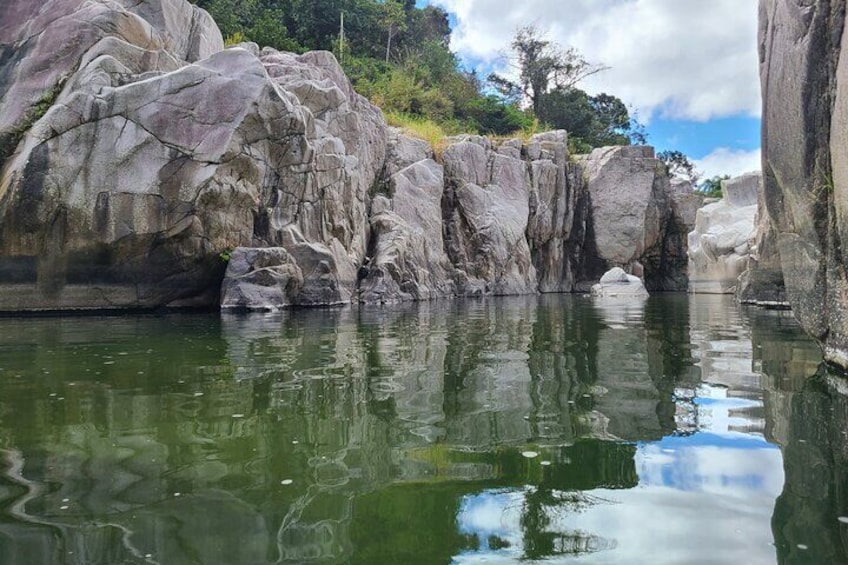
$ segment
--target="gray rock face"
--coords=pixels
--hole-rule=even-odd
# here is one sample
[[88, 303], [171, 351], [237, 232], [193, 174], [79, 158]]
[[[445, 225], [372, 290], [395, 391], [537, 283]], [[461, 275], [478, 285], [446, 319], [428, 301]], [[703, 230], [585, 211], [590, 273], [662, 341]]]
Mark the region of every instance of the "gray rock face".
[[[88, 27], [74, 28], [82, 35], [80, 52], [66, 62], [67, 80], [54, 105], [28, 129], [4, 167], [0, 192], [0, 280], [10, 291], [0, 293], [0, 309], [112, 308], [214, 304], [224, 266], [220, 252], [240, 246], [284, 246], [304, 274], [302, 287], [292, 300], [301, 305], [349, 302], [367, 242], [367, 194], [384, 160], [384, 123], [378, 110], [354, 93], [332, 56], [326, 52], [297, 56], [266, 50], [257, 55], [241, 48], [223, 51], [190, 65], [183, 60], [210, 50], [218, 28], [204, 31], [194, 26], [210, 20], [186, 2], [140, 2], [125, 10], [111, 4], [102, 17], [124, 22], [120, 36], [106, 36], [85, 51]], [[14, 77], [2, 100], [7, 105], [18, 93]], [[58, 31], [51, 27], [40, 35], [47, 37]]]
[[449, 297], [455, 294], [454, 271], [446, 253], [443, 239], [441, 205], [444, 188], [444, 169], [433, 160], [433, 152], [427, 143], [393, 131], [390, 137], [388, 157], [386, 167], [388, 195], [379, 194], [372, 200], [370, 222], [372, 243], [367, 264], [362, 268], [363, 278], [360, 284], [360, 299], [364, 302], [388, 302], [431, 299], [438, 297]]
[[[180, 65], [179, 61], [195, 62], [223, 49], [221, 34], [208, 13], [185, 1], [145, 0], [138, 2], [92, 2], [84, 0], [46, 0], [39, 2], [24, 0], [6, 0], [0, 6], [0, 168], [9, 156], [26, 130], [54, 101], [74, 74], [98, 57], [116, 58], [127, 65], [126, 59], [145, 59], [146, 70], [156, 71], [173, 70]], [[119, 73], [124, 69], [113, 68], [112, 72]]]
[[589, 214], [589, 196], [583, 181], [582, 168], [569, 159], [567, 134], [563, 130], [536, 135], [528, 142], [525, 152], [530, 178], [529, 198], [530, 212], [527, 230], [527, 237], [536, 270], [540, 292], [573, 292], [583, 278], [582, 263], [586, 241], [586, 231]]
[[755, 218], [754, 237], [748, 241], [750, 249], [748, 260], [748, 268], [738, 278], [736, 296], [739, 303], [752, 304], [769, 308], [787, 308], [789, 304], [786, 295], [785, 286], [778, 248], [777, 232], [765, 207], [764, 193], [761, 187], [758, 194], [756, 214]]
[[844, 57], [845, 2], [799, 2], [791, 0], [761, 0], [759, 37], [763, 102], [763, 154], [765, 207], [773, 225], [788, 298], [795, 315], [805, 330], [822, 344], [826, 358], [843, 366], [848, 366], [848, 276], [842, 251], [848, 242], [848, 156], [848, 58]]
[[501, 295], [534, 293], [537, 289], [536, 274], [526, 236], [530, 208], [526, 167], [523, 161], [506, 151], [495, 152], [487, 139], [480, 137], [466, 137], [449, 146], [444, 153], [446, 193], [443, 205], [448, 256], [459, 271], [458, 292], [463, 295]]
[[671, 184], [649, 147], [599, 150], [582, 164], [569, 157], [566, 132], [549, 132], [522, 140], [493, 141], [471, 135], [451, 140], [439, 163], [427, 144], [388, 130], [380, 112], [355, 92], [331, 53], [292, 55], [248, 43], [224, 51], [219, 31], [207, 14], [183, 0], [50, 0], [41, 4], [12, 0], [0, 8], [0, 311], [207, 306], [272, 310], [288, 306], [424, 300], [440, 297], [583, 291], [607, 269], [618, 265], [646, 278], [649, 288], [676, 289], [686, 277], [680, 266], [693, 196], [689, 188]]
[[755, 222], [761, 175], [756, 172], [722, 182], [723, 199], [706, 205], [697, 211], [696, 222], [693, 230], [689, 235], [689, 291], [695, 293], [723, 293], [732, 294], [736, 292], [740, 275], [749, 268], [752, 245], [756, 237]]
[[644, 274], [645, 283], [649, 290], [681, 290], [686, 288], [686, 256], [685, 229], [691, 216], [691, 206], [686, 203], [692, 198], [690, 189], [678, 183], [673, 187], [662, 163], [656, 159], [653, 148], [646, 146], [608, 147], [596, 149], [583, 161], [587, 186], [591, 201], [591, 232], [596, 249], [597, 262], [588, 269], [588, 275], [595, 278], [608, 269], [617, 266], [640, 275]]

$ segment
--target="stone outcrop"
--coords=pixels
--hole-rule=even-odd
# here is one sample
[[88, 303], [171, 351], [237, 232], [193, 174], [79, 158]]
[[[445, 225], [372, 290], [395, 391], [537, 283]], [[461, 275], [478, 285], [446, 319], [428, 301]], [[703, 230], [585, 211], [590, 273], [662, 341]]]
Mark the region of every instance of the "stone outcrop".
[[496, 294], [501, 295], [534, 293], [537, 289], [536, 274], [526, 236], [529, 213], [529, 198], [527, 188], [527, 170], [517, 151], [496, 151], [485, 137], [469, 136], [449, 146], [444, 153], [446, 184], [444, 211], [445, 230], [448, 255], [461, 273], [460, 292], [466, 295]]
[[800, 3], [793, 0], [761, 0], [759, 37], [763, 102], [763, 158], [765, 207], [772, 223], [788, 299], [794, 314], [806, 331], [821, 343], [827, 360], [848, 367], [848, 274], [843, 250], [848, 242], [848, 69], [845, 49], [845, 0]]
[[582, 166], [569, 158], [567, 136], [564, 130], [534, 135], [524, 149], [530, 178], [529, 195], [530, 213], [527, 230], [527, 237], [536, 270], [540, 293], [573, 292], [585, 284], [584, 258], [587, 253], [587, 229], [590, 212], [589, 195], [585, 185]]
[[444, 169], [434, 159], [433, 151], [426, 142], [406, 136], [396, 130], [391, 132], [385, 174], [385, 191], [372, 198], [370, 215], [371, 245], [366, 263], [361, 269], [362, 277], [359, 289], [359, 299], [364, 302], [390, 302], [407, 300], [425, 300], [438, 297], [448, 297], [456, 295], [455, 272], [445, 250], [442, 226], [442, 202], [444, 190]]
[[271, 310], [288, 306], [424, 300], [441, 297], [585, 291], [613, 266], [644, 278], [649, 290], [685, 289], [685, 235], [696, 198], [690, 186], [672, 183], [650, 147], [604, 148], [581, 160], [569, 155], [566, 131], [547, 132], [522, 141], [466, 136], [449, 139], [438, 158], [427, 144], [387, 128], [380, 111], [355, 92], [331, 53], [288, 54], [246, 43], [224, 51], [220, 33], [208, 14], [183, 0], [51, 0], [41, 4], [11, 0], [0, 11], [0, 311], [209, 306]]
[[596, 149], [583, 160], [587, 187], [591, 202], [591, 240], [595, 247], [594, 253], [588, 254], [589, 265], [587, 271], [596, 278], [609, 269], [617, 266], [644, 278], [647, 290], [685, 290], [687, 281], [686, 272], [686, 247], [685, 234], [691, 222], [691, 213], [699, 201], [690, 186], [680, 182], [672, 184], [663, 164], [655, 156], [653, 148], [646, 146], [610, 147]]
[[758, 233], [755, 229], [758, 195], [761, 191], [761, 174], [751, 173], [733, 179], [722, 181], [722, 198], [698, 210], [694, 229], [689, 235], [689, 291], [695, 293], [723, 293], [732, 294], [736, 292], [740, 275], [748, 269], [753, 244]]
[[752, 304], [768, 308], [788, 309], [788, 303], [778, 249], [777, 233], [765, 206], [765, 199], [761, 185], [758, 194], [753, 236], [749, 241], [748, 267], [738, 278], [736, 297], [739, 302], [746, 304]]
[[[13, 19], [31, 16], [19, 0], [5, 6], [4, 26], [18, 25], [16, 37], [5, 27], [6, 51], [29, 49], [30, 35], [48, 39], [61, 31], [74, 32], [76, 51], [63, 60], [64, 69], [48, 88], [61, 89], [53, 105], [26, 131], [4, 167], [0, 193], [2, 208], [0, 275], [7, 291], [0, 293], [0, 309], [112, 308], [215, 304], [218, 299], [218, 286], [224, 267], [220, 254], [238, 246], [283, 247], [304, 276], [294, 304], [320, 304], [349, 302], [356, 284], [356, 273], [367, 246], [367, 194], [384, 162], [385, 125], [379, 111], [354, 92], [332, 55], [319, 52], [298, 56], [250, 47], [208, 53], [223, 46], [215, 24], [189, 3], [142, 1], [124, 9], [101, 2], [92, 17], [99, 39], [87, 25], [65, 28], [67, 18], [52, 19], [40, 31]], [[14, 76], [1, 96], [5, 108], [21, 96]], [[75, 3], [55, 0], [59, 15]], [[34, 46], [35, 54], [22, 60], [23, 67], [47, 47]], [[3, 112], [15, 129], [21, 120]], [[196, 23], [207, 22], [212, 28], [198, 31]], [[188, 65], [195, 55], [204, 59]]]

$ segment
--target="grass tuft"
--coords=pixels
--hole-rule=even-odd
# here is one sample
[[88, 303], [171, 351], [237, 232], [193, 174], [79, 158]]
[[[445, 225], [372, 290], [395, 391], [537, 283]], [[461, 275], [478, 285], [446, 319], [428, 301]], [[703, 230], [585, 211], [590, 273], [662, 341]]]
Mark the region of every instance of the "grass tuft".
[[387, 111], [385, 114], [386, 121], [391, 126], [400, 128], [408, 135], [426, 141], [433, 150], [437, 161], [441, 161], [443, 153], [448, 144], [446, 139], [448, 134], [442, 126], [431, 120], [394, 111]]

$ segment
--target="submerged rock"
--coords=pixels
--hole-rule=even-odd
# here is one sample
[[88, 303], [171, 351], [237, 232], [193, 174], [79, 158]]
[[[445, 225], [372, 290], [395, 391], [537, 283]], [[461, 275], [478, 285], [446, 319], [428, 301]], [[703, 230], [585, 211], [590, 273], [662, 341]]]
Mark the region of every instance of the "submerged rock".
[[642, 281], [639, 277], [627, 274], [623, 269], [617, 267], [612, 269], [603, 275], [599, 283], [593, 286], [591, 290], [591, 295], [601, 298], [647, 298], [649, 295]]
[[689, 235], [689, 291], [695, 293], [736, 293], [739, 276], [748, 269], [752, 243], [756, 236], [755, 220], [762, 176], [758, 173], [752, 173], [722, 182], [723, 198], [698, 210], [694, 229]]

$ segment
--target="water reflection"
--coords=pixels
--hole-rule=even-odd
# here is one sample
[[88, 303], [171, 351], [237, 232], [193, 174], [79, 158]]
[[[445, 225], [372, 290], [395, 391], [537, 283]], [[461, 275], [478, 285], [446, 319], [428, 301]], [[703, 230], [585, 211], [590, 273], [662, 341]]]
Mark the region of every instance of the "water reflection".
[[840, 506], [845, 403], [825, 378], [805, 380], [817, 371], [820, 355], [785, 314], [739, 309], [724, 297], [657, 296], [646, 303], [596, 302], [587, 297], [548, 296], [373, 308], [301, 311], [266, 316], [0, 319], [0, 443], [4, 473], [0, 483], [0, 563], [472, 563], [581, 557], [584, 562], [789, 562], [809, 556], [844, 560]]

